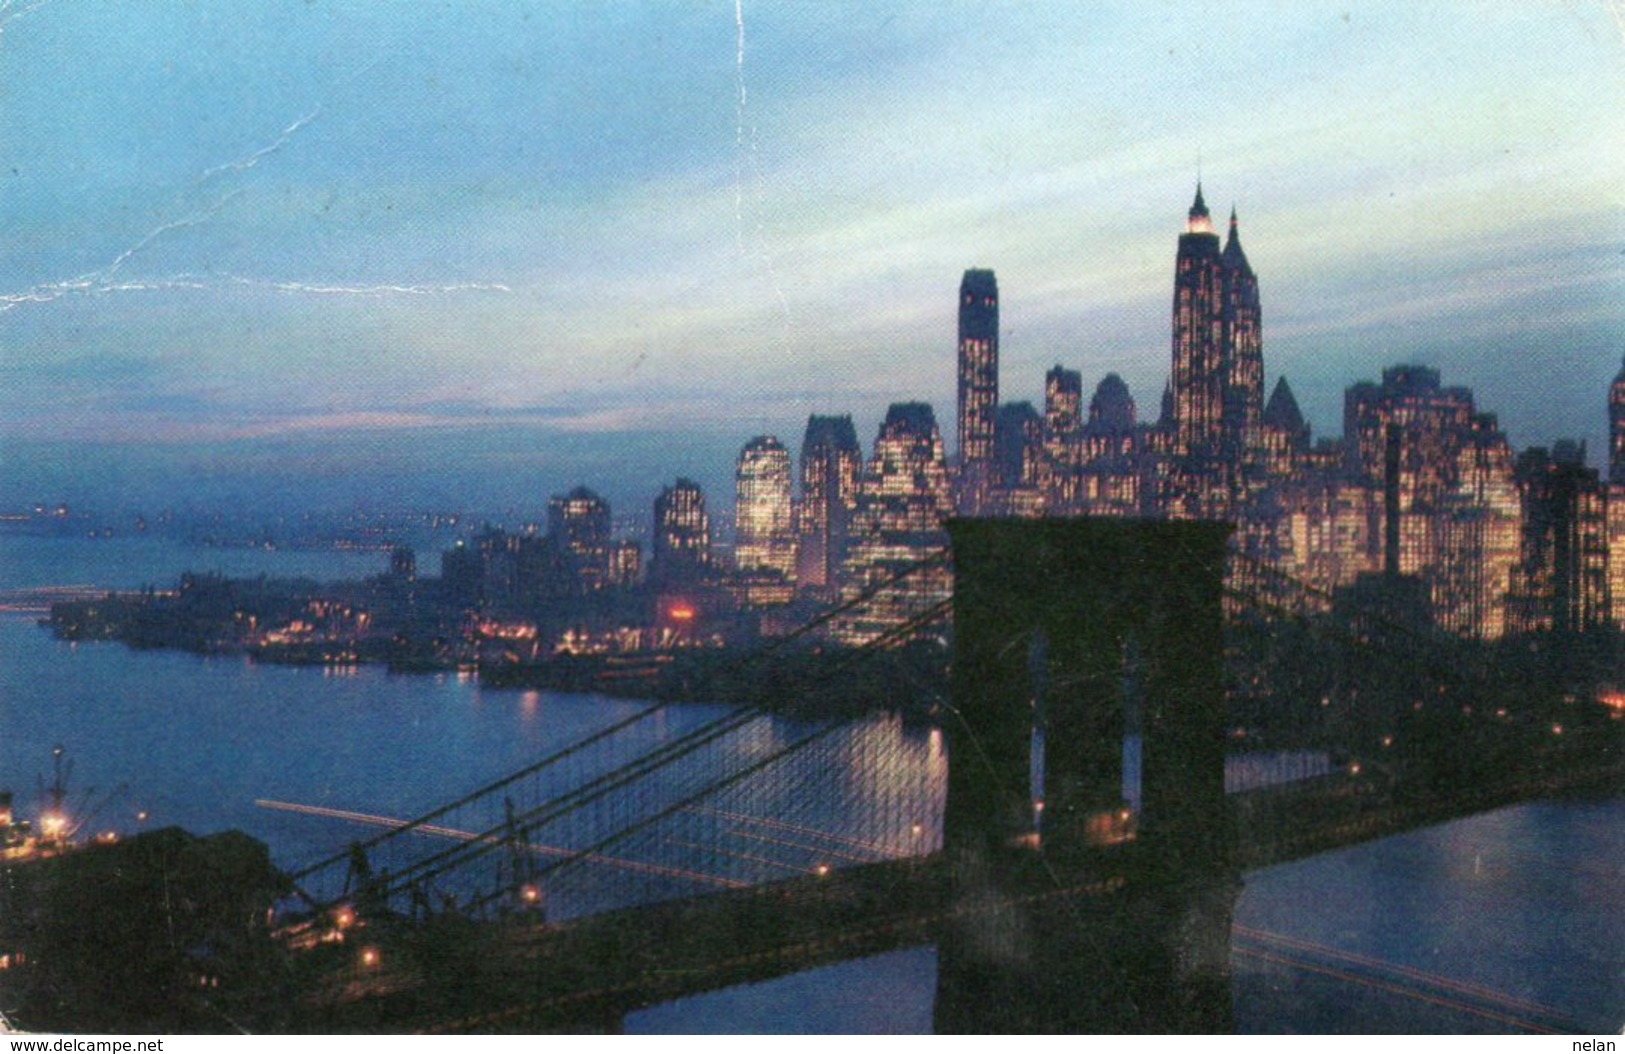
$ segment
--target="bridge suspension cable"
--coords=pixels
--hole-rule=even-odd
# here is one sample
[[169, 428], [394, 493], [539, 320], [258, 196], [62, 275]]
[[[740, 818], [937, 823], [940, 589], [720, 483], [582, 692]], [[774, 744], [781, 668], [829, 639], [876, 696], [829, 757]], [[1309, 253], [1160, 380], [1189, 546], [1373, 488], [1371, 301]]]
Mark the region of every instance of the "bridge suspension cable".
[[[776, 711], [759, 704], [733, 709], [606, 772], [602, 772], [536, 804], [521, 808], [510, 806], [502, 820], [469, 830], [447, 827], [441, 821], [467, 807], [508, 795], [525, 780], [634, 730], [666, 709], [666, 703], [655, 703], [526, 767], [311, 864], [293, 875], [301, 895], [314, 909], [328, 910], [349, 897], [349, 882], [337, 896], [312, 895], [303, 888], [314, 875], [354, 865], [358, 858], [414, 834], [441, 834], [448, 829], [456, 830], [455, 844], [422, 855], [370, 882], [370, 895], [387, 897], [429, 882], [506, 849], [527, 851], [533, 835], [646, 780], [772, 713], [806, 720], [812, 708], [806, 698]], [[781, 638], [733, 663], [737, 670], [768, 661], [781, 650], [908, 578], [944, 564], [950, 557], [945, 548], [887, 576]], [[855, 648], [812, 677], [811, 689], [820, 677], [832, 677], [947, 615], [952, 602], [943, 600], [867, 644]], [[760, 765], [682, 797], [677, 808], [688, 807], [766, 767]], [[548, 871], [601, 856], [599, 848], [588, 848], [546, 867]], [[621, 832], [627, 836], [674, 812], [670, 806]], [[770, 755], [770, 763], [822, 736], [813, 736]], [[613, 835], [594, 844], [610, 845], [619, 839]]]

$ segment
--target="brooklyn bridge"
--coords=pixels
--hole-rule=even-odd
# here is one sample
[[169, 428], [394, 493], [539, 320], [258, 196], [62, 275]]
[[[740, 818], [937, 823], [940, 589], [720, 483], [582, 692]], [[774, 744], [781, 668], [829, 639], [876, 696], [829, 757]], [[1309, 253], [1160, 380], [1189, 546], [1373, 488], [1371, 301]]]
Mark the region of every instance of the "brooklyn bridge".
[[[1249, 871], [1579, 785], [1620, 785], [1619, 722], [1590, 701], [1572, 701], [1566, 729], [1542, 709], [1535, 729], [1472, 671], [1454, 667], [1383, 610], [1346, 627], [1331, 653], [1348, 670], [1384, 669], [1384, 690], [1403, 694], [1405, 725], [1317, 721], [1314, 730], [1236, 719], [1259, 675], [1238, 658], [1236, 624], [1251, 612], [1262, 641], [1281, 639], [1293, 622], [1277, 588], [1266, 599], [1227, 580], [1229, 525], [1202, 521], [952, 521], [953, 598], [927, 604], [874, 646], [830, 662], [859, 664], [952, 614], [952, 658], [946, 693], [897, 700], [895, 719], [927, 723], [927, 759], [897, 757], [902, 739], [861, 737], [812, 683], [791, 711], [739, 706], [674, 734], [658, 702], [414, 819], [376, 816], [362, 810], [266, 801], [263, 806], [373, 830], [293, 872], [259, 913], [276, 949], [254, 972], [200, 974], [198, 984], [235, 986], [246, 1002], [283, 1002], [301, 1031], [616, 1031], [628, 1012], [667, 1000], [899, 948], [933, 944], [939, 961], [934, 1025], [939, 1032], [1229, 1032], [1233, 909]], [[1250, 662], [1288, 662], [1269, 644]], [[1249, 774], [1236, 763], [1245, 754], [1264, 767]]]

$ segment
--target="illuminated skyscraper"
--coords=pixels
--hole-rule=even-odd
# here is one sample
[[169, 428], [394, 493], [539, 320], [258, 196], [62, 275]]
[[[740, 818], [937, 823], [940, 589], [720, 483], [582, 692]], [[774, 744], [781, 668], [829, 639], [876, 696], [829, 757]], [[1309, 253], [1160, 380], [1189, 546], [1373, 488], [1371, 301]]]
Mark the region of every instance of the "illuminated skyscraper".
[[1045, 430], [1048, 435], [1058, 437], [1074, 435], [1082, 426], [1081, 374], [1074, 370], [1068, 370], [1057, 364], [1046, 374], [1045, 397]]
[[996, 408], [998, 403], [999, 333], [998, 291], [994, 271], [973, 269], [965, 271], [959, 293], [958, 339], [958, 451], [962, 492], [962, 511], [976, 513], [987, 501], [993, 454]]
[[1457, 448], [1452, 490], [1442, 498], [1435, 516], [1437, 540], [1429, 584], [1435, 621], [1443, 628], [1460, 636], [1497, 639], [1509, 630], [1508, 599], [1520, 553], [1523, 511], [1515, 481], [1513, 453], [1493, 414], [1475, 414]]
[[1606, 488], [1606, 537], [1610, 614], [1616, 627], [1625, 629], [1625, 483], [1609, 483]]
[[[856, 605], [835, 622], [835, 635], [846, 644], [870, 643], [896, 630], [952, 596], [951, 573], [942, 559], [949, 539], [941, 524], [952, 512], [943, 446], [931, 407], [923, 403], [892, 404], [877, 437], [875, 451], [860, 484], [842, 596]], [[941, 627], [934, 623], [907, 634], [907, 639], [940, 637]]]
[[1610, 454], [1609, 479], [1612, 483], [1625, 485], [1625, 364], [1616, 376], [1610, 389], [1608, 401], [1610, 428]]
[[1136, 404], [1126, 384], [1117, 373], [1109, 373], [1098, 384], [1090, 402], [1088, 419], [1082, 432], [1083, 464], [1080, 492], [1081, 510], [1093, 515], [1134, 516], [1141, 512], [1139, 441]]
[[1272, 476], [1283, 477], [1293, 475], [1309, 448], [1311, 433], [1285, 376], [1278, 380], [1262, 416], [1261, 439], [1268, 471]]
[[1519, 455], [1515, 472], [1524, 507], [1523, 553], [1515, 580], [1512, 623], [1520, 631], [1550, 630], [1560, 633], [1584, 632], [1609, 621], [1606, 497], [1597, 470], [1585, 467], [1585, 445], [1562, 440], [1551, 449], [1532, 448]]
[[1241, 466], [1261, 448], [1261, 421], [1263, 406], [1262, 318], [1258, 281], [1240, 244], [1236, 213], [1232, 209], [1228, 237], [1221, 256], [1224, 272], [1223, 329], [1222, 334], [1224, 366], [1222, 455], [1231, 466]]
[[1442, 388], [1438, 370], [1412, 365], [1398, 365], [1383, 370], [1381, 385], [1363, 382], [1345, 389], [1344, 433], [1349, 472], [1375, 488], [1386, 485], [1389, 425], [1397, 426], [1401, 440], [1398, 487], [1401, 518], [1401, 573], [1419, 574], [1425, 559], [1420, 547], [1424, 527], [1408, 523], [1413, 511], [1421, 515], [1436, 507], [1453, 486], [1457, 467], [1456, 454], [1475, 414], [1472, 393], [1464, 387]]
[[797, 512], [798, 547], [797, 580], [802, 586], [816, 589], [837, 586], [852, 514], [856, 506], [858, 483], [862, 470], [862, 456], [851, 416], [809, 416], [800, 456], [801, 497]]
[[1186, 232], [1179, 236], [1173, 304], [1172, 373], [1176, 436], [1175, 453], [1204, 467], [1219, 456], [1228, 372], [1224, 357], [1225, 269], [1219, 238], [1215, 233], [1199, 184], [1189, 213]]
[[1086, 429], [1092, 435], [1119, 438], [1131, 437], [1136, 427], [1137, 411], [1135, 402], [1126, 384], [1116, 372], [1108, 374], [1101, 380], [1091, 398]]
[[1353, 480], [1381, 495], [1383, 551], [1393, 553], [1396, 573], [1420, 577], [1428, 586], [1433, 618], [1441, 626], [1463, 636], [1497, 637], [1507, 628], [1506, 607], [1514, 559], [1511, 551], [1523, 513], [1513, 494], [1511, 449], [1492, 415], [1478, 415], [1469, 389], [1441, 386], [1438, 371], [1411, 364], [1384, 369], [1381, 384], [1361, 383], [1346, 389], [1344, 431], [1346, 470]]
[[654, 525], [653, 548], [649, 577], [656, 588], [682, 588], [708, 577], [712, 559], [710, 522], [702, 489], [690, 479], [678, 478], [672, 486], [664, 488], [654, 504]]
[[578, 486], [565, 495], [550, 498], [548, 509], [548, 534], [565, 574], [582, 590], [589, 592], [602, 588], [608, 581], [611, 532], [610, 507], [606, 501], [585, 486]]
[[1608, 485], [1606, 489], [1606, 527], [1610, 606], [1612, 619], [1617, 627], [1625, 628], [1625, 365], [1612, 381], [1608, 396], [1608, 409], [1610, 433]]
[[642, 568], [642, 549], [636, 541], [626, 539], [612, 544], [609, 554], [609, 580], [612, 585], [626, 587], [635, 585], [641, 576]]
[[1043, 420], [1029, 401], [999, 404], [996, 412], [995, 447], [993, 466], [994, 494], [997, 500], [993, 511], [1002, 515], [1029, 517], [1043, 515], [1043, 492], [1049, 476], [1049, 464], [1045, 456]]
[[1229, 516], [1248, 495], [1250, 478], [1263, 453], [1262, 419], [1263, 405], [1262, 313], [1257, 279], [1240, 244], [1236, 215], [1232, 210], [1228, 238], [1222, 250], [1199, 184], [1184, 233], [1179, 238], [1172, 317], [1172, 366], [1173, 424], [1170, 451], [1176, 458], [1172, 480], [1176, 491], [1166, 497], [1169, 508], [1176, 515]]
[[745, 445], [738, 458], [736, 476], [735, 563], [741, 573], [768, 572], [789, 580], [795, 575], [796, 543], [792, 519], [790, 455], [783, 444], [774, 436], [758, 436]]
[[1069, 515], [1078, 513], [1079, 472], [1083, 459], [1082, 381], [1079, 372], [1065, 369], [1058, 364], [1046, 374], [1043, 438], [1048, 464], [1048, 476], [1044, 494], [1046, 511], [1056, 515]]

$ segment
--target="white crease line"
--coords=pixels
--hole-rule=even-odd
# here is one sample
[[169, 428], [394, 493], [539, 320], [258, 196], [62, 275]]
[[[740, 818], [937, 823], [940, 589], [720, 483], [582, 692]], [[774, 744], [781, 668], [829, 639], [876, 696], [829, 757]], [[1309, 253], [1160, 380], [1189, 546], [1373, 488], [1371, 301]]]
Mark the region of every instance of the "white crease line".
[[318, 105], [315, 109], [288, 125], [272, 143], [251, 152], [238, 159], [206, 169], [199, 178], [200, 183], [222, 173], [232, 171], [244, 171], [254, 168], [262, 160], [278, 151], [289, 142], [292, 137], [318, 117], [322, 111], [322, 106]]

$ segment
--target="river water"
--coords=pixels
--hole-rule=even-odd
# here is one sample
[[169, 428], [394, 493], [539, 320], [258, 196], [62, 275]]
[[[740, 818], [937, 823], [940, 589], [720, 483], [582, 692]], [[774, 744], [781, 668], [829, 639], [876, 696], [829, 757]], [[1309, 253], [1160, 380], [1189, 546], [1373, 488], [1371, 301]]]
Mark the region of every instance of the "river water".
[[[342, 822], [265, 810], [255, 799], [272, 799], [403, 816], [449, 799], [636, 711], [640, 703], [594, 696], [495, 690], [454, 675], [393, 676], [372, 668], [339, 675], [316, 668], [261, 667], [243, 660], [55, 641], [27, 614], [0, 615], [0, 784], [17, 791], [19, 810], [28, 814], [54, 744], [64, 744], [74, 762], [74, 797], [100, 830], [174, 823], [201, 833], [237, 827], [267, 842], [279, 864], [298, 866], [361, 834]], [[1615, 1034], [1625, 1022], [1625, 794], [1529, 803], [1249, 874], [1237, 907], [1233, 965], [1238, 1029], [1245, 1032], [1513, 1032], [1551, 1028]], [[929, 1032], [936, 970], [934, 949], [916, 948], [697, 997], [630, 1015], [628, 1031]], [[387, 557], [379, 553], [200, 550], [158, 539], [83, 539], [0, 536], [0, 592], [59, 584], [127, 588], [173, 582], [182, 569], [338, 579], [377, 573]], [[937, 763], [926, 732], [893, 723], [864, 728], [864, 737], [894, 736], [925, 771]], [[674, 707], [661, 735], [674, 735], [715, 715], [716, 707]]]

